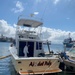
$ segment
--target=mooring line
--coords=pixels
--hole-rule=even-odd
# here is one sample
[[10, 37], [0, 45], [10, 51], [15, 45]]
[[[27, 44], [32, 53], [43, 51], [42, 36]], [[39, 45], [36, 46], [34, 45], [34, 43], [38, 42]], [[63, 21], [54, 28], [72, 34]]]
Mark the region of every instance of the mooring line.
[[11, 54], [9, 55], [0, 57], [0, 60], [11, 56]]

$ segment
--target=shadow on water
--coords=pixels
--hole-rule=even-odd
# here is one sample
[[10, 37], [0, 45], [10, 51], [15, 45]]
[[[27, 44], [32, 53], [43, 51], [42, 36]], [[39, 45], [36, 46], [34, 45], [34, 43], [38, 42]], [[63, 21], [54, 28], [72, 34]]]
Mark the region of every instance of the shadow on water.
[[58, 73], [46, 74], [44, 75], [75, 75], [75, 72], [72, 72], [64, 71], [59, 73]]

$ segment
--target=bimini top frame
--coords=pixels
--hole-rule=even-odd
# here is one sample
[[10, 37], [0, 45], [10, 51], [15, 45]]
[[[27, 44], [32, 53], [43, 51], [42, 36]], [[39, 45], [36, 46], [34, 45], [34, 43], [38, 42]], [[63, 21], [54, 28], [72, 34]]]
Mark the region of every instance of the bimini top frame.
[[24, 19], [19, 19], [18, 23], [17, 24], [18, 26], [22, 26], [33, 27], [35, 28], [42, 25], [43, 23], [39, 21], [28, 19], [26, 19], [22, 18]]

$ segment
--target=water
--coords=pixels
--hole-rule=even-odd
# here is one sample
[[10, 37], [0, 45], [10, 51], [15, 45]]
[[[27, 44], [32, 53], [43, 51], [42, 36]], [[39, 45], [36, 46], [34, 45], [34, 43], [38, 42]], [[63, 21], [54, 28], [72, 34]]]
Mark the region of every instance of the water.
[[[58, 53], [65, 50], [63, 50], [63, 45], [61, 44], [53, 44], [49, 45], [50, 47], [50, 51], [53, 51], [54, 53]], [[50, 52], [49, 51], [47, 45], [44, 45], [45, 54], [46, 53]]]
[[[9, 58], [1, 59], [0, 60], [0, 75], [16, 75], [15, 70], [13, 66], [11, 61], [11, 57], [7, 57]], [[11, 43], [8, 43], [0, 42], [0, 57], [9, 55], [10, 53], [8, 49], [8, 48], [10, 44]], [[51, 45], [51, 50], [53, 50], [56, 54], [58, 51], [62, 51], [63, 50], [63, 46], [61, 45], [57, 45], [53, 44], [55, 45]], [[58, 73], [58, 75], [74, 75], [75, 73], [69, 72], [60, 72], [62, 73]]]

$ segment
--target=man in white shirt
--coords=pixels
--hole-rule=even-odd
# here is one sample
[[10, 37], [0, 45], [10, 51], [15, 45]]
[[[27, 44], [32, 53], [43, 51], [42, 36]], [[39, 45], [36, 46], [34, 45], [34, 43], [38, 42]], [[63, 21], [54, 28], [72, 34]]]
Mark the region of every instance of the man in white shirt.
[[23, 53], [24, 51], [24, 56], [27, 57], [27, 53], [30, 53], [28, 52], [28, 48], [27, 44], [24, 48]]

